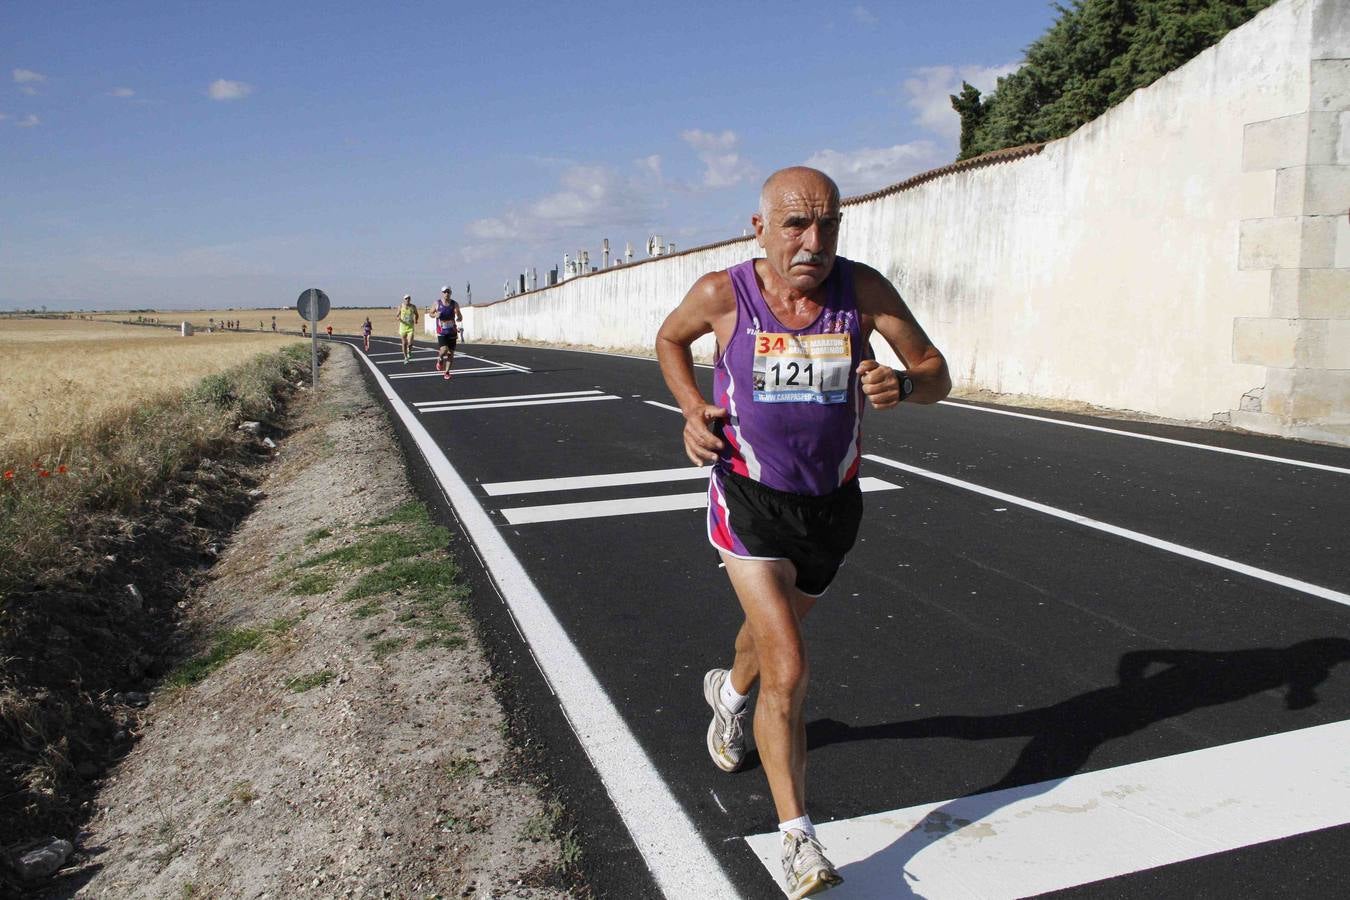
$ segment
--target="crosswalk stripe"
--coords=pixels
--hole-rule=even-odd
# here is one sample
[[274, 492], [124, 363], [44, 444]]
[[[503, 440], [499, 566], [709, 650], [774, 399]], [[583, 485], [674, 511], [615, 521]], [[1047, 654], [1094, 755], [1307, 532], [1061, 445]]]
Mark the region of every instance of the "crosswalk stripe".
[[449, 404], [461, 405], [471, 403], [479, 403], [563, 397], [574, 397], [599, 395], [603, 393], [595, 388], [589, 390], [562, 392], [495, 396], [418, 402], [412, 405], [418, 409]]
[[490, 496], [513, 494], [548, 492], [684, 480], [707, 480], [709, 469], [691, 466], [677, 468], [639, 471], [598, 475], [551, 478], [491, 483], [480, 485]]
[[[385, 376], [391, 379], [398, 379], [428, 377], [436, 377], [443, 378], [444, 374], [440, 371], [433, 370], [425, 372], [413, 372], [392, 374]], [[452, 375], [459, 375], [488, 372], [501, 372], [505, 371], [497, 367], [479, 367], [481, 368], [463, 369], [456, 369], [452, 370]]]
[[417, 410], [421, 413], [458, 412], [464, 410], [487, 409], [498, 409], [511, 407], [534, 406], [609, 400], [616, 400], [621, 398], [613, 395], [599, 395], [537, 400], [520, 401], [438, 406]]
[[[1344, 721], [1043, 782], [817, 825], [817, 835], [846, 881], [830, 895], [842, 899], [907, 897], [999, 900], [1032, 896], [1322, 829], [1350, 823], [1350, 721]], [[775, 880], [782, 886], [779, 833], [752, 835], [745, 840]]]
[[[500, 510], [508, 524], [514, 525], [660, 512], [703, 508], [707, 503], [707, 491], [692, 493], [546, 505]], [[858, 481], [863, 492], [897, 489], [901, 486], [876, 478], [863, 478]]]

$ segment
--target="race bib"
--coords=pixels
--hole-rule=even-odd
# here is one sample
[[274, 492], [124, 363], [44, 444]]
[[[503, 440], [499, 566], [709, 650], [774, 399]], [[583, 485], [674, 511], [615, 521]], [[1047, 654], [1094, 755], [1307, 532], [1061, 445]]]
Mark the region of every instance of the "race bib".
[[850, 334], [803, 334], [760, 333], [755, 336], [753, 369], [753, 398], [755, 402], [780, 403], [813, 403], [834, 404], [846, 402], [852, 360]]

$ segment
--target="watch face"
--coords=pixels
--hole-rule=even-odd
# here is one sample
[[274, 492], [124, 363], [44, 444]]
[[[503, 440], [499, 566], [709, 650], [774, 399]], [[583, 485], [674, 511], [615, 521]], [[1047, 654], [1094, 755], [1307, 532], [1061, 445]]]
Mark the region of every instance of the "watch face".
[[906, 375], [901, 382], [901, 389], [902, 399], [907, 397], [913, 392], [913, 386], [912, 379]]

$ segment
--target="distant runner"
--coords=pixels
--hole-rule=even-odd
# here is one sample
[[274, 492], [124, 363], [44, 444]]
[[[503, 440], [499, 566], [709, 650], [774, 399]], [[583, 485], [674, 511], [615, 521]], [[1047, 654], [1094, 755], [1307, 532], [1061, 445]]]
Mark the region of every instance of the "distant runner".
[[277, 332], [277, 325], [276, 316], [271, 316], [271, 329], [273, 332]]
[[411, 295], [405, 295], [396, 315], [403, 354], [405, 364], [409, 363], [414, 341], [413, 334], [418, 312], [416, 307], [412, 302]]
[[326, 330], [327, 338], [331, 340], [333, 332], [332, 324], [326, 325]]
[[372, 331], [372, 324], [370, 318], [366, 317], [362, 327], [362, 332], [364, 343], [364, 351], [369, 353], [370, 349], [370, 342]]
[[444, 369], [444, 379], [450, 379], [455, 349], [458, 337], [458, 327], [463, 318], [458, 303], [452, 299], [452, 292], [450, 286], [443, 286], [436, 308], [436, 326], [438, 338], [438, 360], [436, 366], [437, 370]]

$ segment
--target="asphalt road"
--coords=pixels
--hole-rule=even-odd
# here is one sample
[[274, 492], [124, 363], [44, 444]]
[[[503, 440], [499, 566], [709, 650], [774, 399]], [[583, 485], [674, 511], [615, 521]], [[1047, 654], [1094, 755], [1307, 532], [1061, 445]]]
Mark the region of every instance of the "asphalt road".
[[[807, 626], [812, 673], [808, 707], [810, 812], [847, 881], [835, 897], [1150, 896], [1344, 896], [1350, 835], [1350, 519], [1350, 450], [1231, 433], [956, 403], [867, 412], [864, 423], [866, 510], [860, 543]], [[417, 479], [454, 517], [475, 549], [481, 613], [522, 709], [578, 814], [590, 876], [602, 896], [781, 896], [772, 876], [773, 809], [756, 757], [736, 775], [720, 774], [706, 757], [701, 679], [707, 668], [727, 665], [740, 611], [705, 537], [700, 478], [682, 454], [679, 419], [653, 360], [512, 346], [462, 345], [452, 381], [438, 377], [428, 343], [405, 365], [392, 342], [376, 342], [368, 359], [372, 387], [387, 394]]]

